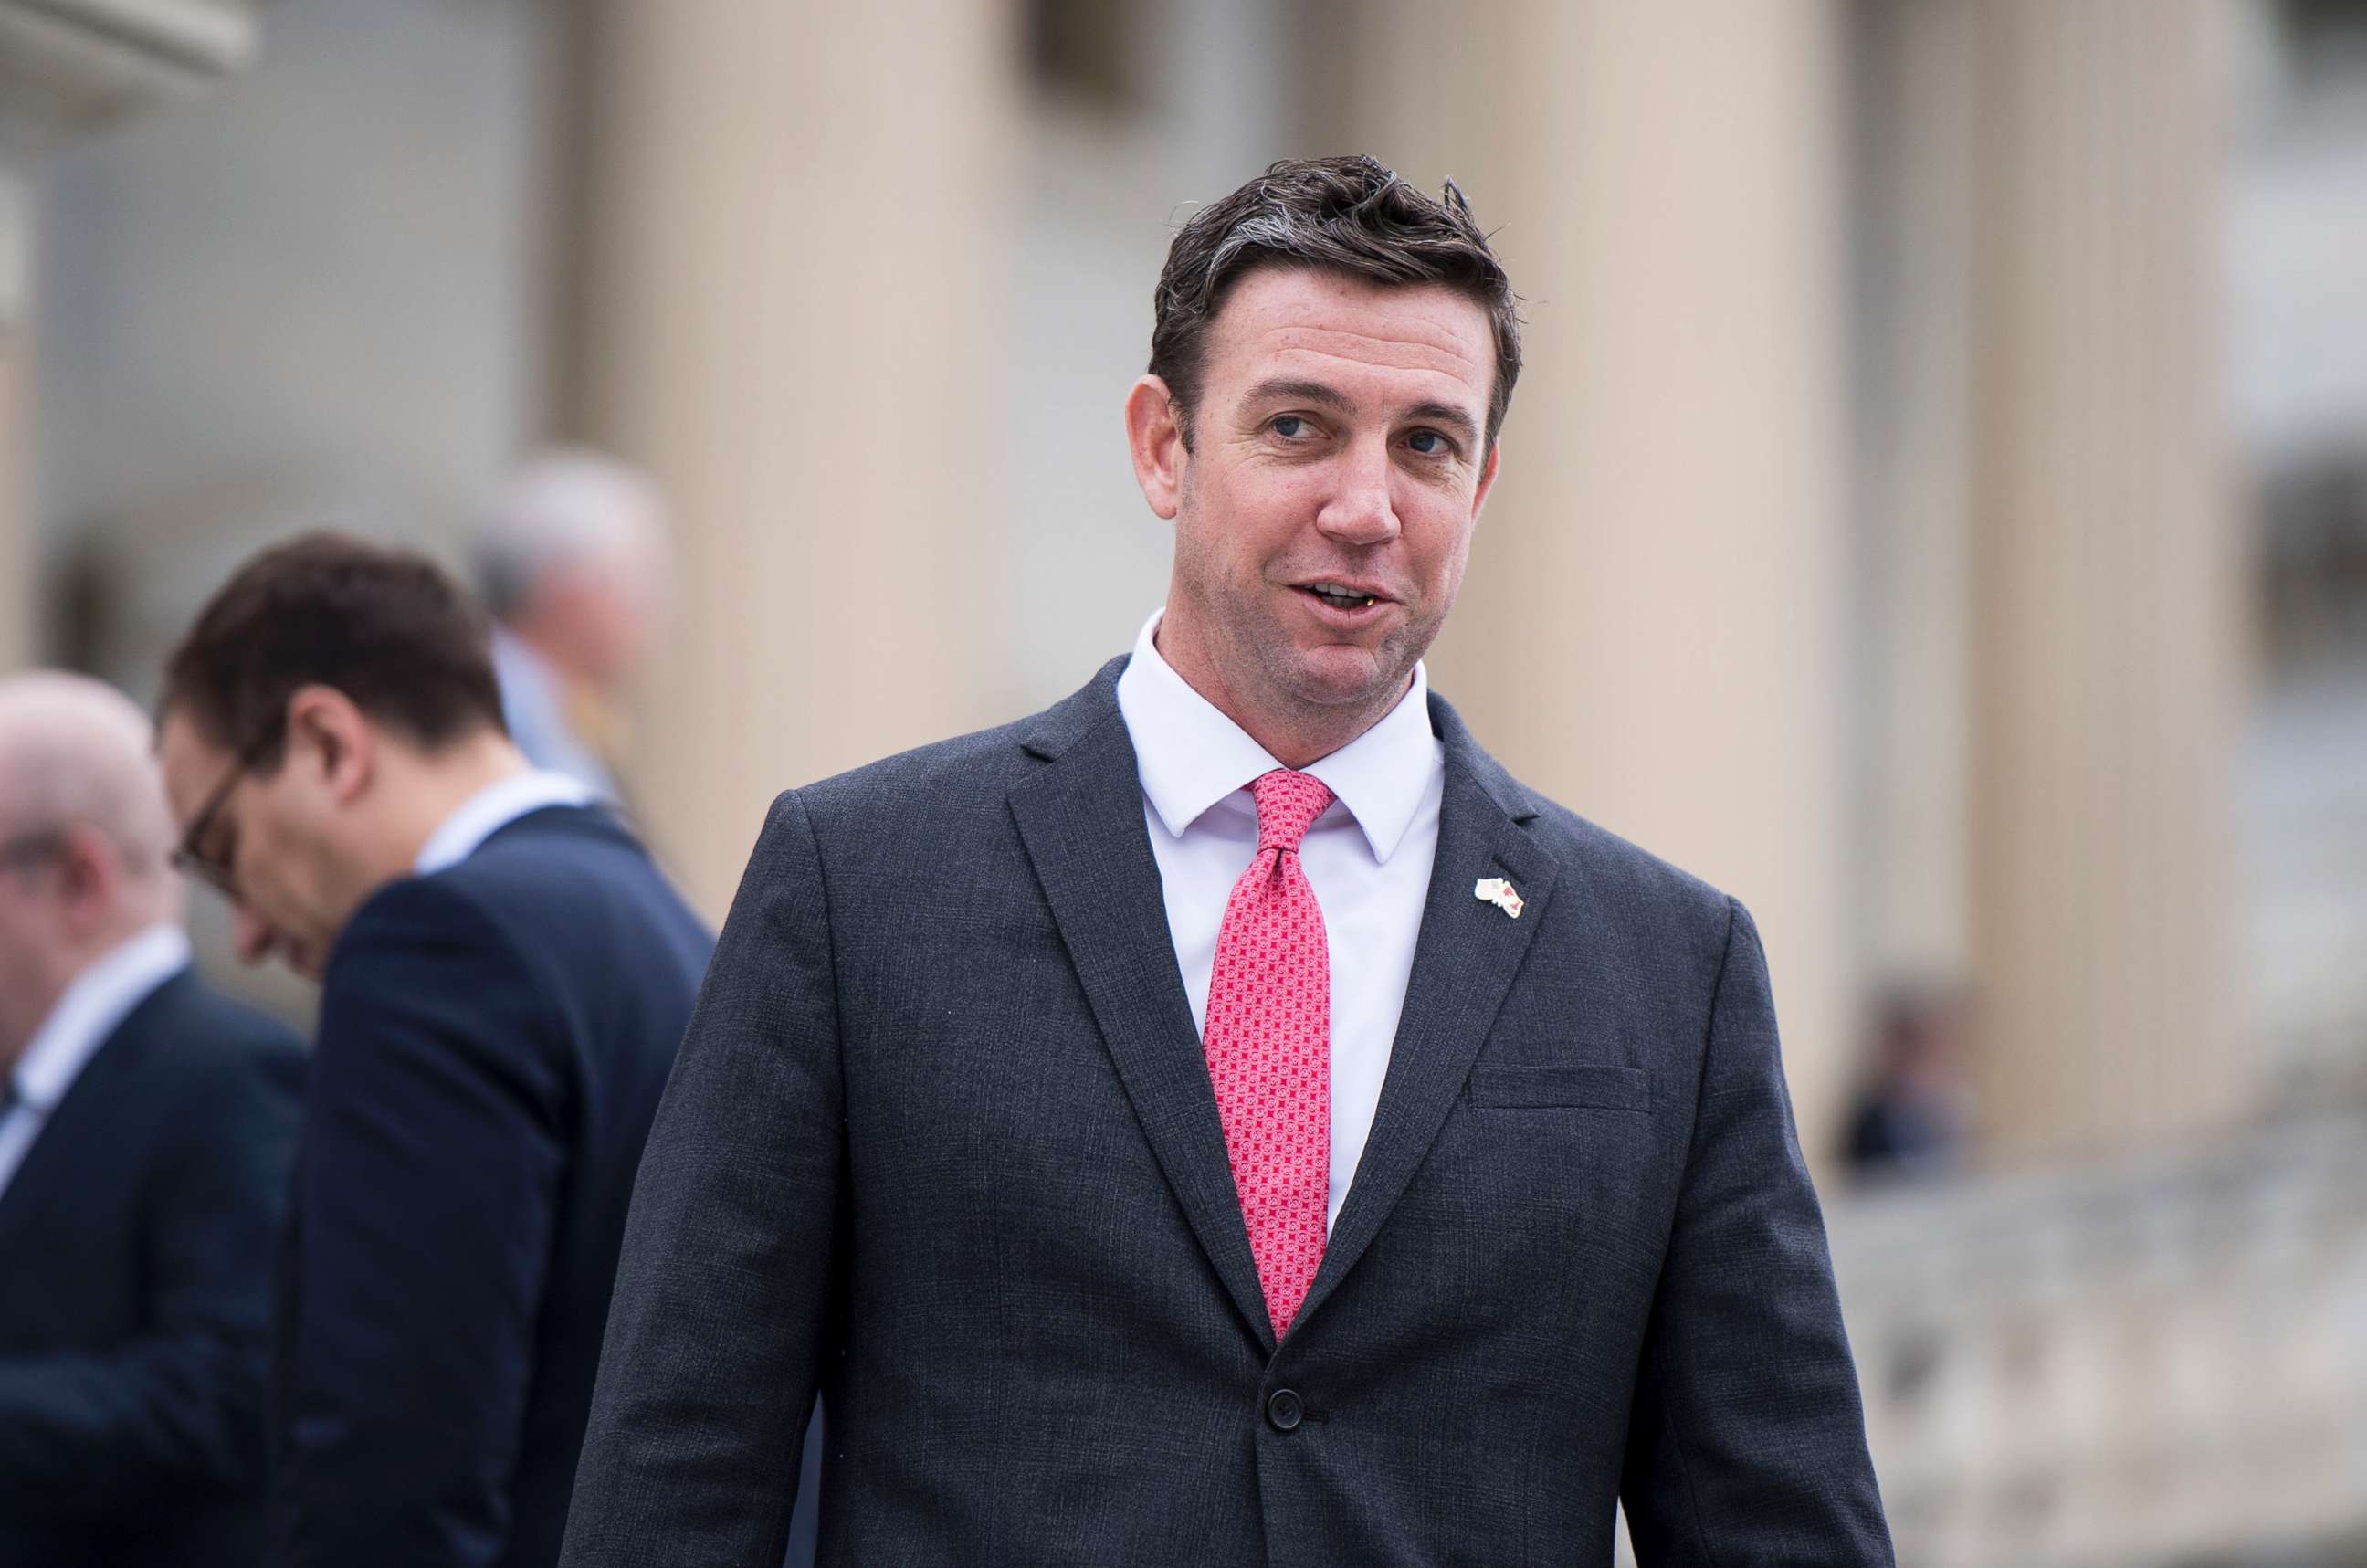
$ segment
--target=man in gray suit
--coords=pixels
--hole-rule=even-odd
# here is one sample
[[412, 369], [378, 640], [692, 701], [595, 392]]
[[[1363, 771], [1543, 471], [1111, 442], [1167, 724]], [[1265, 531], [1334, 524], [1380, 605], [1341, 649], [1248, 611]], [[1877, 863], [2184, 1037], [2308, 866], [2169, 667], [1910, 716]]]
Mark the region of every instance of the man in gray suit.
[[1622, 1499], [1643, 1564], [1874, 1564], [1891, 1561], [1818, 1209], [1794, 1134], [1760, 940], [1738, 904], [1519, 785], [1429, 690], [1421, 661], [1456, 595], [1520, 359], [1512, 289], [1457, 192], [1435, 201], [1364, 158], [1281, 164], [1184, 225], [1159, 285], [1150, 368], [1126, 403], [1138, 480], [1177, 539], [1168, 600], [1127, 656], [1049, 711], [781, 796], [748, 868], [640, 1170], [564, 1562], [767, 1566], [779, 1559], [806, 1414], [818, 1387], [828, 1407], [820, 1559], [826, 1563], [1608, 1563]]

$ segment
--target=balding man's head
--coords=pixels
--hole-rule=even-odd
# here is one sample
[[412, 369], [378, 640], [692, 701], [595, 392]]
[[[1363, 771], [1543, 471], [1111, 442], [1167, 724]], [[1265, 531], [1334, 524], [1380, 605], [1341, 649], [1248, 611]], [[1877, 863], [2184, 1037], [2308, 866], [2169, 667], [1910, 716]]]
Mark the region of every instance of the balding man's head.
[[93, 959], [179, 909], [179, 882], [170, 867], [173, 830], [144, 714], [122, 694], [97, 681], [61, 673], [39, 672], [0, 678], [0, 1063], [13, 1059], [74, 974]]
[[164, 881], [172, 846], [172, 824], [153, 756], [151, 722], [138, 706], [116, 689], [92, 678], [56, 672], [36, 672], [0, 679], [0, 835], [11, 840], [85, 826], [111, 844], [130, 878], [143, 881]]

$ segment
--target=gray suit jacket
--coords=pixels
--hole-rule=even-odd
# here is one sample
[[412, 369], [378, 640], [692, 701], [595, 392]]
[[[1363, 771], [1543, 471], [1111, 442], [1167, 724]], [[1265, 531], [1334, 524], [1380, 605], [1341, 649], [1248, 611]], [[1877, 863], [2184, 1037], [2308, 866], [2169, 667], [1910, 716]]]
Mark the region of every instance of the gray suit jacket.
[[[1274, 1343], [1161, 897], [1130, 742], [1114, 697], [1120, 659], [1080, 694], [1022, 723], [910, 753], [779, 798], [740, 889], [640, 1170], [563, 1558], [569, 1565], [778, 1563], [808, 1411], [818, 1386], [829, 1408], [820, 1558], [824, 1564], [1607, 1564], [1622, 1496], [1645, 1564], [1886, 1564], [1891, 1560], [1819, 1216], [1790, 1119], [1761, 944], [1737, 903], [1520, 787], [1432, 699], [1448, 767], [1435, 869], [1400, 1025], [1370, 1139], [1296, 1328]], [[1472, 893], [1483, 875], [1508, 876], [1526, 901], [1516, 920]]]

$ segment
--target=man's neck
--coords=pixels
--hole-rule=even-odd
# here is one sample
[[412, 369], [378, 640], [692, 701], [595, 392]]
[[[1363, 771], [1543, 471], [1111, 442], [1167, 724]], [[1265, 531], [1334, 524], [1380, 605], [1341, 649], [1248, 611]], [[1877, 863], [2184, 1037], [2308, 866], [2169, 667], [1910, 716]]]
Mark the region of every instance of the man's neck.
[[1184, 683], [1238, 726], [1283, 767], [1298, 770], [1345, 747], [1387, 716], [1411, 687], [1411, 676], [1384, 698], [1367, 702], [1330, 707], [1292, 703], [1287, 712], [1275, 713], [1248, 699], [1223, 677], [1217, 661], [1202, 657], [1199, 646], [1181, 638], [1171, 640], [1165, 616], [1151, 639], [1160, 655]]
[[163, 911], [126, 913], [75, 947], [59, 951], [46, 962], [26, 995], [11, 997], [5, 1023], [0, 1023], [0, 1077], [11, 1073], [76, 981], [98, 962], [168, 918]]
[[400, 782], [401, 812], [387, 838], [382, 868], [389, 879], [408, 873], [430, 838], [459, 809], [488, 787], [531, 771], [531, 766], [507, 736], [491, 733], [461, 742], [418, 763]]

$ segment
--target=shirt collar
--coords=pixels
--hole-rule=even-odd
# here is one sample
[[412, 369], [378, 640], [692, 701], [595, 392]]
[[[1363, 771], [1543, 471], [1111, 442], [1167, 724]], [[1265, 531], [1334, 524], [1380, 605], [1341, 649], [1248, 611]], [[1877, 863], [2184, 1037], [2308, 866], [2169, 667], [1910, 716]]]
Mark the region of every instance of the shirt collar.
[[[1116, 692], [1137, 756], [1144, 794], [1170, 834], [1178, 837], [1207, 810], [1281, 764], [1176, 673], [1159, 652], [1153, 639], [1163, 612], [1154, 612], [1142, 628]], [[1409, 691], [1385, 717], [1342, 748], [1300, 769], [1323, 782], [1357, 822], [1376, 861], [1387, 862], [1409, 829], [1431, 781], [1444, 767], [1444, 752], [1428, 721], [1426, 670], [1418, 661]]]
[[86, 1064], [127, 1016], [164, 983], [187, 966], [192, 953], [187, 936], [176, 925], [167, 922], [150, 926], [85, 966], [71, 982], [28, 1042], [12, 1074], [19, 1099], [44, 1115], [53, 1110]]
[[530, 770], [501, 779], [479, 790], [446, 818], [422, 846], [413, 866], [419, 876], [434, 875], [463, 861], [497, 831], [530, 812], [553, 806], [583, 806], [595, 799], [591, 789], [567, 775], [543, 770]]

